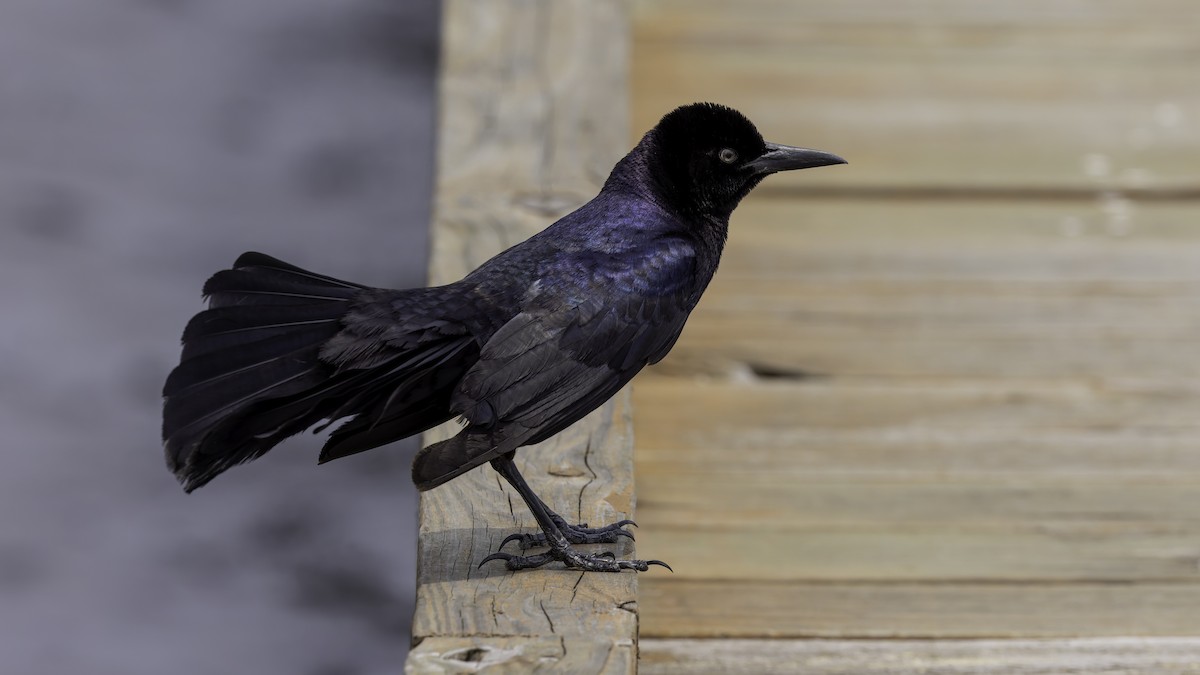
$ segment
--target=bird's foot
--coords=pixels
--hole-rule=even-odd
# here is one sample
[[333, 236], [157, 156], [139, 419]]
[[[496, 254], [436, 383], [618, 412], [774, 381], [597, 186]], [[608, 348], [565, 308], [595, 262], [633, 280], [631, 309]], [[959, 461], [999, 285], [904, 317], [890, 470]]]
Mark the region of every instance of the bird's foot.
[[552, 561], [560, 561], [568, 568], [586, 571], [607, 572], [619, 572], [624, 570], [647, 571], [650, 565], [658, 565], [673, 571], [667, 563], [657, 560], [618, 560], [612, 552], [585, 555], [578, 553], [568, 545], [558, 546], [554, 546], [545, 553], [527, 556], [518, 556], [502, 552], [493, 553], [482, 560], [479, 566], [494, 560], [503, 560], [507, 569], [513, 571], [540, 567]]
[[[586, 522], [576, 525], [569, 524], [556, 514], [551, 513], [551, 517], [569, 544], [587, 544], [616, 543], [621, 536], [634, 540], [634, 534], [622, 528], [627, 525], [637, 526], [634, 521], [627, 519], [599, 528], [589, 528]], [[517, 533], [507, 536], [500, 545], [501, 549], [511, 541], [517, 541], [520, 548], [525, 551], [530, 548], [549, 545], [548, 539], [544, 533]]]

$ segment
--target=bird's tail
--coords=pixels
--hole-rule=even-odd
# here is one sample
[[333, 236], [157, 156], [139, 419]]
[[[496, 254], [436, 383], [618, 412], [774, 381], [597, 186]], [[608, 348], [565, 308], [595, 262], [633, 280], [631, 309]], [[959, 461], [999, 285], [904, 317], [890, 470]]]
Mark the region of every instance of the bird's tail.
[[257, 458], [288, 436], [298, 433], [329, 415], [335, 402], [311, 392], [329, 386], [334, 369], [319, 359], [319, 348], [341, 329], [341, 318], [350, 310], [352, 301], [365, 287], [307, 271], [259, 253], [245, 253], [229, 269], [217, 273], [203, 287], [210, 307], [193, 318], [184, 331], [182, 361], [169, 375], [164, 388], [163, 437], [168, 465], [189, 492], [232, 466]]

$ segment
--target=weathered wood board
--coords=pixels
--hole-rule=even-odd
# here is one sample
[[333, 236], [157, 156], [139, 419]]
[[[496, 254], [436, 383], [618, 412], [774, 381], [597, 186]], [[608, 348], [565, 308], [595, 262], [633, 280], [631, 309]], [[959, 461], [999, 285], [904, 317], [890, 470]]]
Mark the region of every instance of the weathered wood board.
[[634, 383], [640, 544], [675, 562], [676, 575], [641, 582], [643, 665], [648, 672], [1181, 672], [1198, 668], [1193, 639], [1158, 660], [1155, 641], [988, 643], [977, 660], [951, 642], [866, 643], [869, 638], [1017, 638], [1093, 636], [1200, 636], [1200, 351], [1200, 50], [1200, 5], [1173, 0], [962, 2], [642, 0], [635, 9], [634, 127], [647, 127], [674, 105], [705, 98], [744, 110], [770, 140], [822, 148], [848, 157], [850, 166], [769, 178], [735, 213], [722, 267], [669, 358]]
[[[1075, 238], [1037, 221], [1051, 216], [1042, 204], [853, 203], [770, 199], [749, 203], [739, 212], [723, 268], [668, 361], [636, 383], [641, 544], [680, 560], [673, 579], [645, 579], [642, 586], [642, 635], [688, 637], [963, 637], [1115, 635], [1200, 635], [1200, 512], [1194, 496], [1200, 492], [1200, 361], [1193, 348], [1200, 324], [1200, 235], [1184, 205], [1148, 205], [1137, 227], [1119, 237], [1099, 230]], [[788, 210], [805, 213], [801, 223], [789, 223]]]
[[640, 423], [638, 472], [642, 499], [642, 543], [688, 562], [677, 570], [676, 578], [721, 580], [942, 581], [990, 579], [998, 582], [1167, 581], [1196, 582], [1200, 577], [1200, 426], [1198, 393], [1096, 387], [1085, 384], [961, 381], [956, 383], [833, 379], [827, 383], [718, 384], [659, 377], [638, 384], [636, 398], [648, 419]]
[[[721, 271], [668, 361], [636, 382], [640, 547], [676, 564], [677, 575], [636, 578], [547, 570], [531, 575], [472, 569], [514, 527], [533, 528], [518, 499], [484, 469], [426, 495], [422, 502], [421, 585], [409, 671], [626, 672], [636, 667], [639, 610], [645, 672], [1200, 672], [1197, 640], [1153, 636], [1200, 636], [1200, 434], [1195, 337], [1200, 331], [1200, 163], [1199, 6], [1183, 0], [959, 2], [643, 0], [636, 4], [633, 130], [639, 133], [676, 105], [709, 98], [740, 107], [775, 141], [819, 146], [850, 158], [849, 169], [775, 177], [738, 210]], [[435, 261], [439, 282], [455, 277], [590, 197], [631, 138], [624, 123], [626, 20], [620, 3], [527, 2], [448, 3]], [[522, 453], [530, 481], [566, 516], [605, 521], [631, 512], [629, 403], [622, 397], [565, 438]]]
[[844, 279], [899, 281], [920, 279], [953, 281], [986, 280], [993, 282], [1058, 281], [1200, 281], [1200, 229], [1196, 228], [1197, 202], [1171, 204], [1138, 202], [1113, 195], [1077, 200], [900, 200], [781, 198], [752, 194], [733, 215], [729, 243], [714, 285], [733, 277], [829, 280]]
[[[444, 4], [438, 169], [432, 265], [434, 284], [455, 280], [496, 253], [530, 235], [596, 194], [611, 166], [628, 149], [627, 102], [628, 19], [625, 4], [615, 1], [501, 2], [457, 0]], [[553, 567], [513, 574], [497, 563], [476, 567], [509, 533], [537, 529], [522, 500], [488, 467], [482, 467], [421, 496], [418, 589], [408, 672], [514, 672], [631, 673], [636, 665], [637, 583], [635, 574], [585, 574]], [[628, 394], [621, 394], [560, 437], [518, 453], [517, 463], [538, 495], [565, 517], [591, 523], [609, 522], [633, 514], [632, 447]], [[428, 434], [427, 444], [457, 430], [452, 426]], [[625, 543], [610, 548], [627, 557], [632, 547]]]
[[1044, 640], [858, 640], [848, 641], [826, 640], [785, 641], [775, 640], [643, 640], [640, 672], [646, 675], [801, 675], [877, 675], [900, 673], [937, 673], [941, 675], [1057, 675], [1068, 672], [1095, 675], [1181, 675], [1200, 672], [1200, 640], [1173, 638]]
[[747, 113], [772, 141], [830, 149], [850, 159], [853, 171], [806, 172], [773, 178], [762, 190], [811, 192], [827, 186], [864, 191], [882, 188], [952, 188], [1007, 194], [1017, 192], [1058, 194], [1116, 187], [1139, 190], [1186, 187], [1194, 196], [1200, 173], [1200, 81], [1195, 40], [1200, 31], [1200, 5], [1186, 0], [1087, 2], [1048, 0], [898, 2], [894, 0], [745, 0], [643, 0], [635, 6], [634, 128], [647, 128], [664, 110], [689, 100], [710, 99], [733, 105]]
[[530, 673], [635, 673], [636, 657], [632, 644], [615, 650], [601, 641], [585, 638], [573, 638], [562, 636], [516, 637], [477, 636], [466, 638], [427, 637], [411, 654], [405, 670], [408, 675], [435, 675], [443, 673], [470, 673], [483, 672], [489, 675], [523, 675]]
[[641, 637], [742, 638], [1010, 638], [1156, 636], [1200, 637], [1200, 621], [1195, 610], [1200, 604], [1200, 585], [1192, 583], [1145, 583], [1111, 582], [1050, 583], [1038, 582], [998, 583], [994, 580], [933, 582], [746, 581], [725, 577], [705, 580], [649, 579], [641, 587]]

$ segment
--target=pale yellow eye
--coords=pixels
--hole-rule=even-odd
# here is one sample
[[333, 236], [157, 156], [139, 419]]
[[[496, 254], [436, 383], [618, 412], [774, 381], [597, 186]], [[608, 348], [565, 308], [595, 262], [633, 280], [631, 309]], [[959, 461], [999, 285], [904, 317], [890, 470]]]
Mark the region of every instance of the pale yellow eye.
[[737, 161], [738, 157], [737, 152], [730, 148], [724, 148], [719, 151], [718, 158], [724, 163], [731, 164]]

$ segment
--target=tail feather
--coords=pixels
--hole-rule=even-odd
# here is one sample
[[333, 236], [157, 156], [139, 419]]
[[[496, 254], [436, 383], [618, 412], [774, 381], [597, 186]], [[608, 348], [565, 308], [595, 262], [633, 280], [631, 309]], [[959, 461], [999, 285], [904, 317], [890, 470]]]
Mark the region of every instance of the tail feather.
[[[204, 286], [211, 308], [196, 315], [184, 330], [182, 361], [169, 376], [164, 387], [163, 435], [168, 465], [190, 492], [229, 467], [259, 457], [282, 439], [314, 424], [318, 405], [297, 412], [289, 424], [277, 425], [265, 436], [253, 425], [245, 426], [242, 419], [254, 417], [255, 411], [301, 395], [328, 382], [334, 369], [319, 360], [319, 348], [341, 329], [341, 321], [356, 294], [365, 287], [309, 272], [262, 254], [248, 253], [238, 258], [233, 269], [216, 273]], [[230, 433], [241, 426], [248, 434]]]
[[[348, 289], [352, 291], [367, 290], [367, 286], [312, 272], [259, 252], [245, 252], [233, 263], [233, 269], [214, 275], [206, 284], [205, 295], [213, 294], [207, 289], [225, 283], [219, 279], [230, 278], [225, 275], [229, 272], [260, 269], [269, 271], [274, 278], [281, 281], [290, 277], [297, 283], [310, 288], [319, 288], [327, 291], [332, 288]], [[261, 289], [259, 285], [254, 289]]]
[[196, 353], [185, 352], [182, 363], [169, 374], [165, 389], [176, 395], [187, 395], [192, 393], [196, 387], [279, 361], [294, 358], [297, 352], [303, 352], [321, 344], [323, 337], [329, 333], [326, 327], [311, 327], [281, 335], [270, 335], [263, 339], [244, 345], [214, 345], [207, 351]]
[[306, 391], [310, 388], [311, 377], [316, 369], [315, 367], [280, 378], [272, 378], [269, 384], [253, 390], [232, 401], [224, 402], [211, 409], [201, 407], [187, 422], [176, 429], [175, 434], [179, 435], [194, 431], [207, 431], [219, 426], [234, 413], [243, 411], [251, 404], [264, 399], [276, 399], [285, 398]]
[[355, 418], [335, 430], [321, 451], [319, 462], [323, 463], [375, 448], [401, 438], [425, 431], [451, 419], [450, 401], [454, 385], [477, 358], [478, 348], [470, 338], [435, 345], [416, 358], [394, 368], [373, 387], [365, 388], [342, 405], [331, 417], [342, 417], [353, 411], [362, 411]]
[[196, 315], [186, 326], [183, 337], [185, 344], [222, 336], [252, 333], [251, 339], [261, 339], [260, 330], [281, 329], [285, 332], [300, 326], [337, 322], [346, 307], [346, 300], [321, 300], [303, 304], [225, 306], [209, 309]]
[[[331, 333], [336, 334], [338, 317], [334, 314], [345, 311], [345, 306], [328, 308], [329, 318], [320, 320], [302, 319], [288, 323], [277, 323], [255, 327], [249, 327], [240, 331], [227, 331], [200, 336], [185, 336], [182, 357], [184, 362], [204, 357], [213, 353], [228, 355], [245, 351], [252, 352], [263, 349], [265, 345], [275, 345], [277, 353], [282, 345], [295, 345], [296, 349], [329, 340]], [[208, 310], [197, 315], [202, 316], [213, 310]]]
[[346, 300], [358, 293], [363, 288], [327, 285], [319, 286], [317, 281], [275, 269], [264, 275], [261, 268], [225, 270], [214, 275], [206, 284], [203, 291], [210, 301], [210, 307], [223, 307], [227, 306], [304, 304], [313, 300]]
[[[163, 436], [168, 465], [189, 492], [232, 466], [258, 458], [284, 439], [324, 421], [353, 417], [332, 434], [321, 455], [321, 462], [379, 446], [425, 430], [450, 418], [450, 391], [478, 356], [478, 347], [466, 330], [429, 332], [446, 321], [433, 316], [426, 322], [421, 317], [437, 308], [445, 290], [383, 291], [316, 274], [255, 252], [240, 256], [232, 269], [216, 273], [203, 287], [211, 307], [197, 315], [184, 330], [182, 360], [165, 382]], [[361, 330], [361, 316], [386, 316], [407, 300], [410, 304], [411, 340], [404, 333], [387, 337]], [[352, 363], [322, 358], [322, 350], [339, 334], [348, 348], [367, 350], [379, 357]], [[358, 329], [343, 332], [348, 322]]]
[[374, 420], [368, 415], [362, 415], [336, 429], [320, 452], [319, 464], [360, 453], [427, 430], [447, 421], [451, 417], [446, 413], [450, 399], [449, 393], [425, 399], [393, 416]]
[[[303, 349], [242, 368], [207, 377], [201, 376], [169, 395], [164, 411], [164, 424], [178, 434], [254, 401], [267, 397], [278, 398], [297, 394], [324, 380], [320, 365], [309, 361]], [[192, 361], [181, 365], [192, 365]]]

